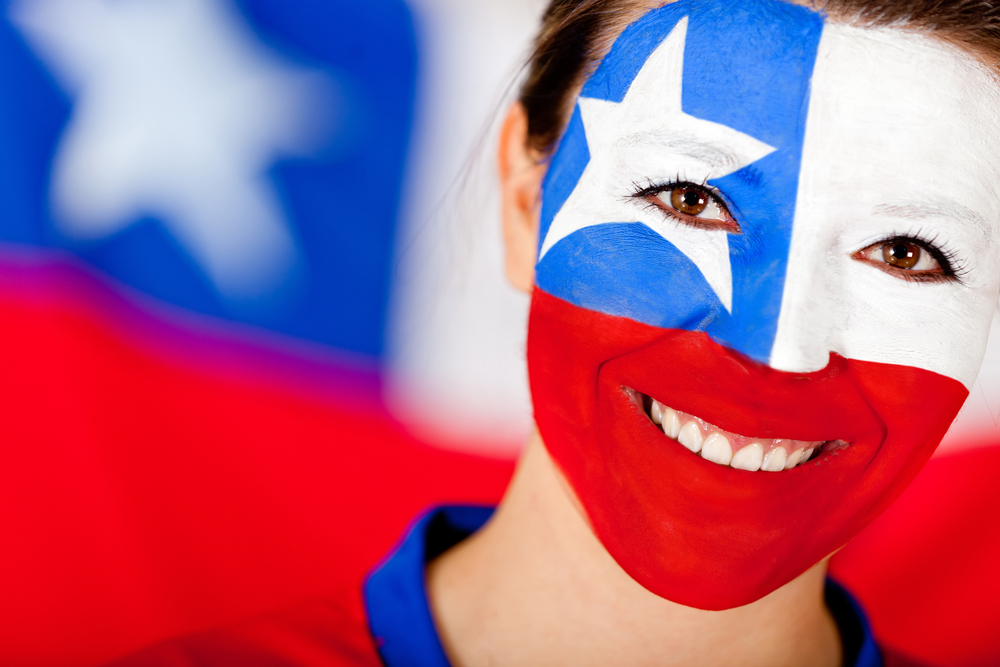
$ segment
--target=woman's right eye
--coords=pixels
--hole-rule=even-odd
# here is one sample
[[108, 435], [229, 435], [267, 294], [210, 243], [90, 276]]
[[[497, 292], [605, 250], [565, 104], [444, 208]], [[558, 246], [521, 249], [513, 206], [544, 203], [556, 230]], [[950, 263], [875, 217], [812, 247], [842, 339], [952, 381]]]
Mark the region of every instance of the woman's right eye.
[[741, 229], [719, 196], [714, 193], [707, 187], [689, 183], [676, 183], [660, 188], [651, 188], [637, 195], [662, 210], [666, 214], [682, 223], [708, 230], [723, 230], [729, 233], [741, 233]]

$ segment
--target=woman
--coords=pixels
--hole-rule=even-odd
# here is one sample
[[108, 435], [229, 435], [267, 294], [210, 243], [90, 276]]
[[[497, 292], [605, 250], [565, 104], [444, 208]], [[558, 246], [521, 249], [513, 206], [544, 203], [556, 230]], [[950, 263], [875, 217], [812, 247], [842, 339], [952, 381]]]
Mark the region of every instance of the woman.
[[385, 665], [883, 664], [860, 612], [844, 592], [825, 582], [826, 560], [894, 499], [927, 461], [962, 404], [978, 371], [1000, 288], [999, 89], [995, 71], [1000, 53], [1000, 5], [984, 2], [831, 0], [821, 7], [775, 0], [557, 0], [549, 7], [525, 88], [504, 123], [499, 152], [509, 279], [533, 295], [527, 358], [538, 427], [498, 510], [451, 508], [427, 514], [365, 584], [367, 622]]
[[[504, 129], [500, 157], [510, 278], [525, 290], [535, 285], [527, 351], [538, 430], [493, 521], [430, 565], [427, 585], [441, 640], [453, 664], [840, 664], [841, 640], [823, 598], [826, 559], [894, 499], [930, 456], [964, 400], [978, 370], [1000, 283], [997, 84], [988, 64], [997, 47], [986, 25], [998, 10], [971, 3], [826, 3], [824, 12], [772, 2], [557, 2], [550, 8], [531, 76]], [[577, 92], [597, 53], [617, 37], [609, 53]]]

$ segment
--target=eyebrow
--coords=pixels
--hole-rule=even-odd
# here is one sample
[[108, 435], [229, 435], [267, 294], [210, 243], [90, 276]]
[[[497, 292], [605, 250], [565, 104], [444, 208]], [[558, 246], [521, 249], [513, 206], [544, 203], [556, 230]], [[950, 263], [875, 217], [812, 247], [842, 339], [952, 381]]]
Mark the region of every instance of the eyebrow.
[[709, 164], [716, 167], [725, 167], [734, 165], [738, 163], [737, 156], [718, 145], [698, 141], [688, 137], [675, 137], [670, 143], [671, 148], [683, 155]]
[[939, 200], [931, 202], [922, 203], [884, 204], [875, 206], [873, 210], [875, 214], [905, 219], [920, 220], [931, 218], [947, 218], [964, 225], [970, 223], [975, 227], [985, 236], [990, 237], [995, 235], [996, 231], [993, 226], [980, 214], [974, 210], [956, 201], [950, 200]]
[[688, 136], [677, 136], [669, 137], [669, 146], [680, 154], [705, 163], [715, 168], [731, 168], [739, 163], [739, 159], [736, 155], [720, 145], [699, 141]]
[[650, 141], [663, 146], [678, 154], [701, 162], [714, 169], [722, 168], [731, 169], [740, 163], [740, 157], [734, 152], [721, 144], [702, 140], [684, 133], [668, 131], [650, 133], [642, 133], [633, 137], [644, 142]]

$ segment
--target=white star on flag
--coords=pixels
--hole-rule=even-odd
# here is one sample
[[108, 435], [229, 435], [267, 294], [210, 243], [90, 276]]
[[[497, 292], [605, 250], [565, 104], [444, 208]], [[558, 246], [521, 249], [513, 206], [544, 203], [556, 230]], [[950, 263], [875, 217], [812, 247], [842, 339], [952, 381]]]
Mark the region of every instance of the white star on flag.
[[688, 20], [685, 16], [648, 59], [620, 103], [581, 96], [578, 102], [591, 158], [575, 188], [553, 220], [540, 251], [540, 260], [557, 242], [586, 227], [612, 223], [642, 223], [679, 249], [696, 265], [729, 312], [732, 308], [732, 276], [727, 231], [698, 229], [667, 219], [663, 213], [650, 210], [649, 205], [630, 196], [637, 185], [666, 183], [676, 181], [703, 182], [733, 173], [773, 152], [775, 148], [730, 127], [688, 115], [682, 109], [684, 54]]
[[150, 215], [160, 220], [229, 301], [256, 297], [281, 284], [298, 260], [298, 251], [267, 169], [280, 157], [311, 155], [329, 140], [335, 82], [324, 74], [293, 67], [262, 46], [225, 0], [21, 0], [12, 9], [12, 19], [73, 99], [72, 115], [57, 147], [50, 187], [54, 221], [67, 236], [85, 240], [108, 237]]

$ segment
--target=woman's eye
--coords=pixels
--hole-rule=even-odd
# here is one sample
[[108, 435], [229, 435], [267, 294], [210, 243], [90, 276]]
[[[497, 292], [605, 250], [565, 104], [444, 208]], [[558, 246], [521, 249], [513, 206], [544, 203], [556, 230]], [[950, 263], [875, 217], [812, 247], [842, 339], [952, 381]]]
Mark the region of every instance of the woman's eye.
[[[711, 196], [702, 190], [691, 187], [678, 187], [666, 192], [662, 193], [657, 197], [680, 213], [694, 217], [718, 217], [718, 205], [713, 202]], [[665, 201], [669, 198], [669, 202]]]
[[924, 279], [935, 280], [953, 275], [949, 267], [942, 266], [942, 262], [936, 257], [934, 252], [915, 240], [900, 238], [896, 238], [874, 244], [857, 253], [856, 258], [869, 262], [886, 271], [907, 279]]
[[643, 193], [643, 198], [673, 217], [684, 223], [698, 227], [713, 230], [722, 229], [730, 233], [741, 233], [740, 228], [718, 196], [712, 193], [708, 188], [691, 184], [680, 183], [655, 191]]

